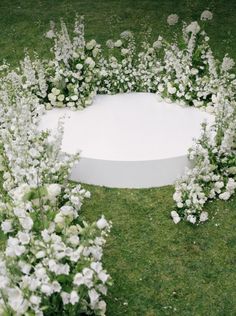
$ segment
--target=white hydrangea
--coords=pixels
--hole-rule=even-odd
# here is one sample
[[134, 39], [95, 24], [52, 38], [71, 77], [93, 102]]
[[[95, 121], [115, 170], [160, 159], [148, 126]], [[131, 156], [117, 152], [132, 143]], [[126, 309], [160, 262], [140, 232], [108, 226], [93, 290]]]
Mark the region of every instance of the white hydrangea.
[[176, 14], [172, 14], [168, 16], [167, 19], [167, 23], [172, 26], [173, 25], [177, 24], [179, 19], [178, 15]]
[[201, 15], [200, 19], [204, 21], [208, 20], [212, 20], [213, 16], [213, 13], [212, 12], [208, 10], [204, 10], [201, 14]]

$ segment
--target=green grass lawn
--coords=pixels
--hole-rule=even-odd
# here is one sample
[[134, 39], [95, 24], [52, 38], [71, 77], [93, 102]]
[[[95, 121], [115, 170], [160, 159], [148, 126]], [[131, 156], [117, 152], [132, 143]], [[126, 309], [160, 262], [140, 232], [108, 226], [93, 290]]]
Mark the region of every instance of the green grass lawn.
[[[123, 190], [86, 186], [92, 193], [92, 198], [86, 202], [82, 210], [82, 216], [89, 220], [96, 220], [102, 213], [114, 223], [105, 251], [105, 266], [113, 278], [114, 284], [108, 294], [108, 316], [157, 316], [167, 315], [190, 316], [236, 316], [236, 197], [225, 203], [220, 201], [209, 203], [206, 208], [210, 215], [210, 221], [197, 227], [182, 223], [174, 226], [169, 215], [174, 205], [172, 198], [173, 190], [171, 186], [157, 189], [139, 190]], [[23, 56], [25, 47], [31, 51], [36, 50], [41, 58], [49, 55], [49, 42], [41, 36], [49, 29], [49, 20], [59, 21], [62, 16], [69, 25], [73, 24], [75, 13], [84, 14], [88, 38], [95, 38], [101, 43], [127, 29], [134, 31], [137, 38], [141, 40], [143, 30], [148, 26], [152, 26], [154, 38], [161, 34], [171, 38], [173, 29], [180, 30], [180, 27], [169, 28], [165, 22], [168, 14], [177, 13], [183, 20], [190, 21], [199, 17], [202, 11], [208, 7], [214, 12], [214, 18], [207, 27], [216, 56], [221, 57], [227, 52], [236, 60], [236, 0], [217, 0], [213, 1], [199, 0], [86, 0], [0, 0], [0, 26], [1, 30], [0, 45], [0, 59], [6, 58], [14, 67]]]
[[236, 311], [236, 206], [236, 197], [225, 203], [221, 201], [209, 203], [206, 209], [210, 215], [210, 221], [197, 227], [182, 223], [174, 225], [170, 219], [170, 211], [174, 205], [172, 198], [173, 188], [169, 186], [157, 189], [129, 190], [112, 189], [86, 186], [92, 193], [92, 198], [84, 204], [82, 214], [86, 219], [95, 220], [102, 213], [114, 223], [105, 251], [104, 262], [114, 281], [114, 286], [110, 289], [108, 299], [108, 316], [135, 315], [156, 316], [160, 315], [197, 316], [236, 316]]

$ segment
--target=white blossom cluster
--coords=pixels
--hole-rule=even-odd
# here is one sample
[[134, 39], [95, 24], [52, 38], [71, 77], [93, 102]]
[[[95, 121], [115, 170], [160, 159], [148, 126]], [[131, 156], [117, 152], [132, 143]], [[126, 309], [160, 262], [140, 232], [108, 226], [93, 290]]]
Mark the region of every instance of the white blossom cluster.
[[2, 83], [0, 94], [0, 170], [3, 175], [3, 184], [0, 197], [1, 215], [1, 230], [5, 235], [5, 246], [1, 246], [0, 259], [0, 315], [76, 315], [82, 313], [86, 314], [105, 315], [106, 305], [104, 298], [107, 292], [107, 287], [111, 282], [111, 278], [102, 265], [103, 247], [111, 225], [103, 216], [96, 222], [89, 224], [83, 221], [79, 213], [84, 199], [90, 197], [90, 193], [78, 185], [68, 182], [68, 177], [74, 162], [78, 159], [78, 155], [72, 156], [62, 155], [60, 151], [63, 129], [63, 125], [59, 125], [58, 135], [53, 136], [46, 132], [40, 132], [37, 127], [44, 108], [31, 90], [22, 89], [22, 82], [16, 73], [12, 73]]
[[75, 23], [73, 39], [70, 39], [67, 28], [62, 19], [61, 22], [61, 29], [57, 31], [52, 23], [51, 30], [45, 35], [54, 40], [54, 44], [52, 51], [54, 55], [54, 59], [49, 61], [47, 69], [48, 91], [46, 101], [46, 108], [49, 109], [52, 107], [62, 107], [66, 106], [72, 109], [81, 109], [91, 104], [97, 91], [97, 82], [99, 75], [98, 61], [100, 58], [100, 45], [94, 40], [86, 42], [84, 38], [84, 27], [82, 17], [77, 17]]
[[173, 197], [176, 204], [176, 210], [171, 212], [171, 216], [176, 224], [183, 218], [193, 224], [206, 221], [208, 219], [208, 215], [204, 208], [206, 201], [218, 198], [227, 201], [236, 191], [236, 102], [226, 103], [223, 91], [222, 94], [218, 96], [215, 104], [216, 112], [215, 121], [214, 125], [210, 126], [203, 124], [202, 134], [200, 138], [196, 140], [189, 153], [189, 158], [194, 162], [194, 169], [187, 169], [183, 177], [176, 183], [175, 192]]
[[[106, 44], [107, 48], [102, 50], [100, 45], [93, 39], [85, 42], [83, 18], [77, 17], [75, 22], [74, 33], [71, 37], [63, 20], [59, 31], [52, 22], [50, 31], [45, 35], [54, 41], [52, 49], [54, 59], [40, 62], [38, 58], [32, 62], [27, 54], [21, 65], [22, 87], [29, 88], [42, 100], [48, 110], [54, 107], [68, 107], [72, 109], [81, 109], [91, 104], [96, 94], [111, 94], [127, 92], [152, 92], [157, 93], [168, 101], [172, 101], [197, 107], [204, 107], [210, 112], [214, 112], [213, 106], [219, 86], [227, 88], [228, 92], [226, 96], [227, 100], [233, 100], [236, 95], [236, 78], [232, 70], [234, 66], [234, 61], [226, 55], [221, 63], [214, 56], [209, 44], [209, 38], [199, 23], [195, 21], [189, 24], [183, 23], [183, 38], [178, 41], [168, 42], [160, 36], [152, 43], [148, 32], [141, 49], [137, 47], [134, 35], [129, 31], [124, 31], [117, 40], [109, 39]], [[171, 26], [178, 22], [178, 17], [175, 13], [168, 17], [167, 21]], [[212, 15], [210, 11], [206, 10], [202, 13], [201, 20], [211, 20]]]

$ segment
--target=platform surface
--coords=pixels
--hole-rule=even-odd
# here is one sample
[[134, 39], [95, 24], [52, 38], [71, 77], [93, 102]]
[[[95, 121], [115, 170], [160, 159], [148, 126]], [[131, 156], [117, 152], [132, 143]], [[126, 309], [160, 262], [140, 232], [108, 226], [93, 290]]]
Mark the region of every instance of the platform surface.
[[72, 170], [72, 179], [81, 182], [112, 187], [130, 187], [137, 188], [158, 186], [173, 184], [177, 177], [183, 173], [185, 167], [189, 165], [187, 158], [187, 153], [193, 139], [199, 137], [201, 123], [205, 120], [212, 123], [214, 119], [212, 115], [192, 107], [182, 107], [173, 103], [159, 102], [156, 94], [146, 93], [128, 93], [130, 94], [106, 95], [98, 95], [92, 105], [81, 111], [72, 111], [68, 109], [55, 109], [48, 111], [42, 119], [40, 129], [47, 129], [56, 130], [59, 118], [64, 116], [65, 130], [62, 146], [63, 151], [71, 153], [81, 150], [81, 159], [77, 166]]

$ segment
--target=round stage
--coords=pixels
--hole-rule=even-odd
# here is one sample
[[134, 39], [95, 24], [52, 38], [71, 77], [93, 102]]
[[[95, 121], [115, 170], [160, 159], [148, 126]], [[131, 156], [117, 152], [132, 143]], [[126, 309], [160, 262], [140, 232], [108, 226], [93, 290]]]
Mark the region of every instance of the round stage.
[[200, 125], [205, 120], [211, 123], [215, 120], [212, 115], [191, 107], [182, 107], [173, 103], [159, 102], [155, 94], [147, 93], [132, 93], [128, 94], [108, 95], [98, 95], [91, 106], [81, 111], [72, 111], [68, 109], [53, 109], [45, 114], [40, 125], [40, 129], [56, 129], [59, 118], [65, 116], [65, 131], [62, 144], [62, 151], [69, 153], [74, 153], [81, 149], [81, 158], [78, 164], [72, 170], [71, 179], [79, 182], [110, 187], [125, 188], [141, 188], [156, 187], [173, 184], [178, 177], [182, 175], [184, 170], [189, 164], [187, 157], [187, 152], [192, 143], [192, 139], [200, 136]]

